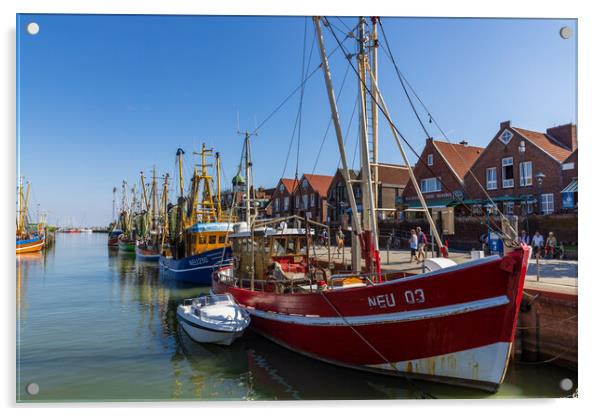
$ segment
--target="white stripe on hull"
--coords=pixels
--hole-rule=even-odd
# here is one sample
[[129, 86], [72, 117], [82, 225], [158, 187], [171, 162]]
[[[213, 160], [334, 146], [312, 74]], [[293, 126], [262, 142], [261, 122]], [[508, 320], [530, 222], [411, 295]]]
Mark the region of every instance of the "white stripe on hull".
[[41, 241], [41, 242], [31, 246], [17, 247], [16, 250], [18, 252], [25, 250], [30, 250], [30, 249], [39, 247], [44, 245], [44, 240]]
[[394, 368], [387, 364], [368, 365], [366, 367], [395, 372], [437, 377], [447, 377], [455, 379], [463, 379], [491, 383], [499, 385], [503, 380], [508, 355], [512, 344], [507, 342], [498, 342], [492, 344], [447, 354], [418, 359], [392, 363]]
[[457, 304], [431, 308], [400, 312], [389, 313], [358, 316], [348, 316], [344, 319], [340, 317], [319, 317], [282, 314], [273, 312], [268, 312], [251, 308], [246, 308], [251, 315], [266, 319], [293, 324], [317, 326], [329, 326], [364, 325], [381, 324], [437, 318], [501, 306], [508, 304], [510, 299], [505, 295]]

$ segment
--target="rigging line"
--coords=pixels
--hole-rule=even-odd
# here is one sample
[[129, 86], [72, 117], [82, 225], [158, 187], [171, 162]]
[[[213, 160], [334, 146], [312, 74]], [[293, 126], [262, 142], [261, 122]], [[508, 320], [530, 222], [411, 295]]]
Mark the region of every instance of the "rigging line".
[[[341, 18], [337, 16], [336, 18], [341, 24], [345, 26], [345, 27], [348, 31], [348, 33], [354, 33], [352, 32], [356, 29], [351, 29]], [[357, 26], [356, 27], [357, 29]]]
[[[436, 173], [432, 170], [424, 160], [410, 144], [403, 134], [402, 134], [397, 126], [384, 110], [381, 103], [375, 97], [371, 90], [362, 79], [358, 71], [351, 61], [351, 54], [348, 54], [344, 47], [330, 26], [325, 24], [326, 27], [329, 27], [330, 32], [345, 54], [346, 59], [356, 74], [356, 75], [366, 91], [371, 97], [383, 115], [394, 130], [405, 143], [418, 160], [420, 162], [425, 166], [430, 173], [437, 177]], [[471, 209], [461, 200], [460, 200], [448, 186], [442, 182], [439, 183], [451, 194], [453, 199], [469, 210]], [[509, 236], [500, 227], [495, 229], [507, 239], [511, 240]], [[328, 20], [325, 16], [324, 18], [328, 23]], [[503, 216], [501, 217], [505, 218], [507, 217]]]
[[[355, 114], [357, 109], [357, 106], [359, 102], [359, 91], [358, 91], [352, 112], [347, 126], [343, 145], [345, 147], [348, 139], [352, 123], [353, 123]], [[341, 162], [341, 156], [339, 156], [339, 161], [337, 167], [340, 166]], [[351, 167], [353, 170], [353, 164], [355, 161], [355, 152], [354, 154], [354, 159], [352, 163]], [[359, 129], [358, 131], [358, 141], [359, 139]], [[359, 140], [356, 144], [356, 146], [358, 146]], [[357, 151], [357, 147], [356, 149], [355, 151]]]
[[298, 123], [299, 123], [300, 115], [298, 111], [295, 120], [293, 131], [290, 139], [284, 166], [283, 169], [281, 177], [283, 178], [285, 174], [288, 164], [288, 162], [290, 158], [290, 154], [294, 140], [295, 135]]
[[[258, 125], [252, 133], [253, 134], [258, 133], [256, 132], [279, 111], [289, 99], [293, 97], [296, 92], [317, 72], [321, 69], [321, 62], [317, 67], [313, 69], [311, 73], [303, 80], [302, 84], [298, 85], [274, 110]], [[339, 45], [332, 50], [328, 55], [328, 57], [332, 56], [341, 46]], [[342, 42], [344, 43], [346, 39]]]
[[[386, 33], [382, 25], [382, 23], [379, 18], [379, 25], [384, 38], [387, 50], [386, 56], [388, 56], [394, 66], [399, 79], [402, 85], [414, 112], [425, 132], [428, 136], [428, 133], [416, 111], [411, 99], [410, 98], [406, 89], [405, 84], [407, 84], [410, 89], [428, 115], [430, 120], [434, 123], [436, 127], [448, 143], [452, 144], [449, 138], [436, 120], [423, 101], [416, 92], [407, 79], [399, 69], [394, 59], [388, 40]], [[477, 178], [469, 165], [467, 167], [464, 159], [453, 145], [452, 148], [462, 161], [464, 166], [471, 175], [486, 197], [493, 205], [496, 205], [488, 193]], [[507, 220], [504, 214], [500, 212], [501, 217]]]
[[395, 363], [390, 362], [385, 356], [356, 329], [342, 314], [334, 305], [328, 298], [323, 291], [318, 291], [322, 296], [322, 297], [331, 308], [343, 321], [359, 338], [383, 360], [395, 371], [402, 375], [410, 384], [418, 390], [423, 393], [423, 395], [432, 399], [436, 399], [435, 396], [418, 387], [416, 383], [412, 381], [409, 377], [399, 370]]
[[[358, 128], [357, 134], [357, 138], [356, 145], [354, 148], [354, 152], [353, 159], [351, 167], [354, 169], [355, 162], [358, 148], [359, 148], [360, 138], [360, 132]], [[357, 169], [360, 170], [362, 169]]]
[[[295, 177], [298, 177], [299, 160], [300, 152], [301, 129], [302, 123], [302, 116], [304, 93], [304, 83], [302, 83], [302, 87], [300, 93], [300, 98], [298, 110], [298, 118], [299, 120], [297, 132], [297, 149], [296, 156]], [[303, 47], [301, 71], [301, 80], [305, 79], [305, 69], [307, 34], [307, 17], [305, 17]]]
[[[326, 129], [325, 133], [322, 139], [314, 165], [312, 171], [312, 175], [315, 172], [324, 143], [330, 129], [332, 125], [332, 117], [329, 117], [329, 122]], [[349, 72], [349, 67], [347, 66], [345, 74], [340, 88], [335, 101], [338, 104], [340, 96], [341, 96], [344, 85]], [[354, 106], [353, 112], [354, 114], [357, 103]], [[340, 164], [340, 157], [339, 159], [339, 166]], [[353, 119], [353, 113], [352, 116]]]

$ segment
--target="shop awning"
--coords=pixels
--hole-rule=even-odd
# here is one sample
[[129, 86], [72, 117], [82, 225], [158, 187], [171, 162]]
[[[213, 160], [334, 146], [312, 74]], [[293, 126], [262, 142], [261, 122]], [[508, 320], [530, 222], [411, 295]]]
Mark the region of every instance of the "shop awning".
[[[446, 198], [444, 199], [440, 199], [426, 200], [427, 206], [429, 208], [443, 208], [448, 206], [455, 201], [451, 198]], [[419, 200], [415, 200], [417, 201], [412, 201], [407, 204], [407, 208], [412, 209], [418, 208], [422, 208], [422, 206]]]
[[573, 179], [568, 186], [564, 188], [561, 192], [562, 193], [573, 193], [578, 192], [578, 183], [577, 179]]

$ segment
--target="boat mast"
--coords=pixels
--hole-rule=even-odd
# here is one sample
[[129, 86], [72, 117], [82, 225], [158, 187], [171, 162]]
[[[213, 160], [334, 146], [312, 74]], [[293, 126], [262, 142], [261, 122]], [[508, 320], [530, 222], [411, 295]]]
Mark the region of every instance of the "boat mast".
[[141, 171], [140, 173], [143, 199], [144, 207], [144, 208], [146, 212], [146, 218], [142, 218], [145, 219], [146, 226], [147, 230], [150, 220], [149, 204], [147, 196], [145, 183], [144, 176], [143, 172]]
[[[367, 206], [369, 211], [363, 218], [363, 225], [365, 229], [371, 232], [371, 239], [375, 250], [378, 251], [377, 225], [371, 166], [369, 142], [368, 143], [367, 110], [366, 71], [368, 67], [367, 56], [365, 45], [366, 38], [365, 29], [365, 18], [359, 17], [359, 52], [357, 56], [358, 63], [360, 96], [360, 124], [362, 167], [362, 203], [365, 215]], [[366, 262], [370, 272], [372, 272], [373, 262]]]
[[[372, 153], [372, 175], [374, 187], [373, 186], [374, 203], [378, 213], [379, 189], [379, 178], [378, 153], [379, 149], [378, 136], [378, 98], [376, 94], [372, 94], [370, 111], [371, 115]], [[371, 65], [375, 80], [378, 81], [378, 67], [377, 52], [378, 44], [377, 21], [377, 17], [372, 17], [371, 46], [372, 50], [371, 59]], [[373, 230], [377, 235], [378, 230]]]
[[17, 220], [17, 235], [20, 236], [22, 235], [22, 217], [23, 195], [23, 177], [20, 177], [20, 181], [18, 187], [19, 196], [18, 197], [18, 208], [17, 213], [18, 211]]
[[179, 182], [180, 194], [180, 198], [183, 198], [184, 194], [183, 193], [183, 179], [182, 160], [182, 156], [185, 152], [180, 148], [178, 148], [177, 151], [176, 155], [178, 160], [179, 170]]
[[168, 233], [169, 222], [168, 203], [168, 186], [169, 174], [166, 174], [165, 177], [161, 199], [161, 207], [162, 214], [160, 217], [160, 221], [162, 221], [161, 244], [160, 248], [162, 251], [165, 241], [165, 239]]
[[21, 225], [21, 229], [22, 233], [26, 233], [27, 212], [30, 189], [30, 182], [27, 182], [27, 189], [23, 209]]
[[[212, 194], [211, 185], [212, 178], [207, 171], [207, 167], [212, 167], [213, 165], [207, 163], [206, 157], [212, 155], [214, 149], [206, 149], [204, 142], [200, 153], [196, 152], [194, 154], [201, 156], [201, 173], [197, 180], [203, 181], [203, 185], [201, 207], [201, 213], [202, 221], [205, 222], [216, 220], [215, 206]], [[198, 193], [198, 183], [197, 185], [197, 189], [193, 197], [193, 208], [196, 212]]]
[[153, 165], [153, 176], [151, 190], [151, 199], [152, 203], [151, 210], [151, 230], [156, 231], [157, 227], [157, 198], [156, 175], [156, 170]]
[[116, 187], [113, 187], [113, 191], [112, 210], [112, 222], [114, 222], [115, 224], [113, 228], [117, 228], [116, 226], [116, 220], [115, 215], [116, 217], [115, 204], [115, 196], [117, 189]]
[[[326, 52], [324, 46], [324, 41], [320, 23], [320, 17], [316, 16], [313, 18], [316, 29], [318, 42], [320, 47], [320, 52], [324, 77], [331, 110], [332, 118], [336, 133], [339, 150], [341, 157], [341, 162], [343, 169], [343, 174], [345, 181], [346, 190], [348, 197], [352, 214], [352, 224], [355, 235], [352, 236], [354, 244], [357, 244], [357, 237], [361, 232], [362, 228], [359, 219], [358, 212], [350, 177], [346, 154], [344, 146], [344, 142], [334, 91], [332, 86], [332, 82], [330, 70]], [[352, 272], [359, 272], [361, 268], [355, 249], [352, 256]]]
[[221, 185], [220, 168], [221, 170], [220, 153], [216, 151], [215, 156], [216, 163], [216, 167], [217, 183], [216, 181], [217, 189], [217, 196], [216, 194], [217, 202], [217, 221], [221, 221], [222, 216], [221, 207]]

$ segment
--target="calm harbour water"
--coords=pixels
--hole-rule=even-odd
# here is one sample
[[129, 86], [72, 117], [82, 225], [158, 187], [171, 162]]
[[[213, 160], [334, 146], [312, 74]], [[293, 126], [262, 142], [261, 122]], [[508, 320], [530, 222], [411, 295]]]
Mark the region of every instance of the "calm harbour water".
[[[398, 399], [422, 397], [422, 391], [440, 398], [562, 397], [569, 394], [560, 388], [560, 381], [568, 377], [576, 383], [577, 373], [551, 365], [527, 365], [511, 364], [505, 382], [499, 392], [493, 395], [473, 390], [423, 382], [410, 383], [402, 378], [375, 375], [337, 367], [306, 358], [282, 348], [250, 331], [229, 347], [196, 344], [178, 327], [175, 311], [180, 300], [209, 291], [209, 287], [180, 286], [161, 274], [157, 263], [136, 262], [134, 255], [122, 255], [106, 247], [107, 234], [57, 234], [55, 246], [45, 254], [24, 255], [17, 259], [17, 400], [22, 402], [41, 401], [255, 400]], [[25, 389], [30, 382], [39, 385], [38, 395], [29, 395]]]

